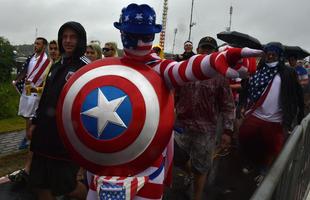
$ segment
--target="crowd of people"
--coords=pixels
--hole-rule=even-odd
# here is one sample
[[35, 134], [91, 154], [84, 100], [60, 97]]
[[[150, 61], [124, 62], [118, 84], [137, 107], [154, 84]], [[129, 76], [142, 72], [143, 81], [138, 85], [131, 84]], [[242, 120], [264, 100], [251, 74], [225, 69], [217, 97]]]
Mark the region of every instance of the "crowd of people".
[[[26, 119], [26, 136], [20, 147], [25, 148], [27, 140], [31, 140], [29, 154], [24, 168], [8, 175], [11, 182], [26, 182], [39, 199], [55, 199], [55, 196], [63, 195], [77, 199], [162, 199], [165, 186], [170, 186], [172, 164], [186, 171], [188, 184], [194, 184], [192, 200], [201, 200], [208, 175], [212, 169], [214, 156], [219, 150], [228, 150], [235, 139], [245, 163], [244, 171], [255, 170], [259, 172], [258, 183], [260, 182], [283, 147], [283, 145], [294, 125], [298, 124], [304, 116], [304, 104], [303, 89], [308, 83], [308, 75], [304, 68], [298, 64], [296, 56], [285, 58], [283, 44], [276, 42], [269, 42], [261, 51], [247, 48], [235, 48], [227, 46], [221, 50], [213, 37], [207, 36], [200, 39], [195, 55], [193, 48], [193, 43], [189, 41], [184, 42], [184, 54], [175, 55], [174, 60], [165, 60], [163, 49], [159, 46], [152, 46], [155, 33], [161, 32], [161, 26], [155, 23], [156, 17], [155, 11], [148, 5], [131, 4], [122, 10], [121, 19], [113, 24], [120, 31], [124, 53], [124, 57], [149, 67], [158, 75], [165, 85], [164, 90], [174, 94], [175, 102], [171, 119], [175, 118], [175, 122], [165, 127], [171, 127], [169, 138], [157, 158], [151, 161], [148, 167], [136, 174], [126, 177], [148, 177], [146, 182], [128, 196], [127, 192], [113, 194], [109, 188], [114, 182], [101, 177], [102, 175], [111, 177], [115, 174], [97, 174], [74, 160], [62, 141], [56, 115], [59, 98], [66, 83], [75, 72], [92, 62], [110, 57], [118, 57], [118, 50], [116, 42], [106, 42], [102, 48], [97, 42], [87, 43], [86, 31], [79, 22], [66, 22], [59, 28], [58, 39], [49, 42], [43, 37], [36, 38], [34, 45], [34, 54], [26, 61], [21, 72], [13, 82], [15, 86], [21, 82], [24, 84], [20, 100], [18, 115]], [[169, 151], [174, 145], [174, 155]], [[102, 179], [108, 184], [108, 188], [102, 183]], [[286, 65], [287, 60], [291, 66]], [[220, 142], [216, 141], [220, 137]]]

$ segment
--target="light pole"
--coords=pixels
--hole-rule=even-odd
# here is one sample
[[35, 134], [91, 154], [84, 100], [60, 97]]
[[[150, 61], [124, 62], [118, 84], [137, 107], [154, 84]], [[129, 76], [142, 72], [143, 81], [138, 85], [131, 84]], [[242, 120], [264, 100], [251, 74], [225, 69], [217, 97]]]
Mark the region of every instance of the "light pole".
[[189, 28], [189, 35], [188, 39], [190, 42], [191, 34], [191, 30], [194, 25], [196, 25], [196, 23], [194, 22], [192, 22], [193, 8], [194, 4], [194, 0], [192, 0], [191, 11], [190, 21]]
[[177, 31], [179, 29], [175, 28], [174, 31], [174, 36], [173, 43], [172, 54], [174, 54], [175, 44], [176, 37]]
[[229, 26], [227, 27], [227, 31], [231, 31], [231, 26], [232, 20], [233, 8], [231, 4], [229, 12], [230, 17], [229, 20]]

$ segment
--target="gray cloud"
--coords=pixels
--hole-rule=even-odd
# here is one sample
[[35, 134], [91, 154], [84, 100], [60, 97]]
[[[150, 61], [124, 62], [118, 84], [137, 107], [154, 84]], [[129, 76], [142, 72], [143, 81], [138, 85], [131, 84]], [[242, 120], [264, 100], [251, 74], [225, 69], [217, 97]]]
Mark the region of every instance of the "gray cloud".
[[[157, 13], [157, 23], [161, 23], [162, 6], [163, 0], [138, 0], [134, 1], [124, 0], [91, 0], [87, 1], [77, 0], [39, 0], [0, 0], [1, 5], [0, 12], [0, 35], [9, 39], [11, 43], [15, 44], [32, 43], [35, 37], [35, 30], [38, 29], [38, 35], [46, 37], [49, 40], [57, 38], [57, 32], [60, 26], [67, 21], [72, 20], [80, 22], [85, 27], [89, 40], [99, 40], [103, 43], [109, 41], [115, 41], [121, 46], [119, 34], [118, 30], [113, 27], [113, 23], [119, 19], [121, 9], [130, 3], [134, 2], [139, 4], [146, 3], [154, 7]], [[196, 24], [192, 29], [192, 40], [196, 47], [200, 38], [207, 35], [216, 37], [216, 33], [223, 31], [228, 25], [229, 18], [228, 11], [231, 4], [234, 8], [232, 19], [232, 29], [249, 34], [259, 39], [263, 44], [272, 41], [278, 41], [288, 45], [298, 45], [310, 51], [309, 37], [310, 33], [310, 26], [308, 25], [310, 2], [309, 0], [262, 0], [258, 1], [240, 0], [215, 0], [211, 1], [199, 0], [195, 0], [193, 20]], [[172, 47], [174, 32], [174, 28], [178, 29], [176, 40], [175, 52], [179, 53], [183, 51], [182, 47], [184, 41], [188, 39], [190, 10], [191, 4], [191, 0], [169, 0], [169, 4], [166, 41], [166, 51], [172, 51]], [[155, 41], [158, 42], [158, 35]]]

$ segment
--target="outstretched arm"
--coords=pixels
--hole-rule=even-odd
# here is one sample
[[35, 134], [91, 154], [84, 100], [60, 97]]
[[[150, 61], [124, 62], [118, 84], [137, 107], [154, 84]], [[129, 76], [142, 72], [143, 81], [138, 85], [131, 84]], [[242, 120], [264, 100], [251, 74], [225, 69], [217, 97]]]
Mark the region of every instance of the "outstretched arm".
[[257, 50], [246, 48], [231, 48], [221, 52], [216, 52], [209, 55], [196, 55], [185, 61], [179, 62], [168, 60], [163, 60], [154, 63], [151, 67], [161, 75], [169, 86], [173, 87], [177, 87], [183, 85], [188, 82], [208, 79], [215, 76], [218, 72], [219, 73], [226, 77], [231, 78], [236, 78], [240, 76], [238, 70], [242, 69], [243, 71], [248, 69], [248, 66], [239, 65], [242, 58], [255, 57], [262, 55], [262, 50]]

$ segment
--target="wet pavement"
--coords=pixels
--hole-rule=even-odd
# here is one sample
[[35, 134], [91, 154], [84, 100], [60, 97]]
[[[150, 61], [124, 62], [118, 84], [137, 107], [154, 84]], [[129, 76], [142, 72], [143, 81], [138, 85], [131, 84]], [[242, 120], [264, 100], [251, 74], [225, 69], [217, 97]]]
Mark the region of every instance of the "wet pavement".
[[20, 131], [5, 133], [0, 134], [0, 156], [2, 156], [13, 153], [18, 152], [19, 150], [18, 148], [20, 143], [24, 137], [25, 135], [25, 130], [22, 130]]

